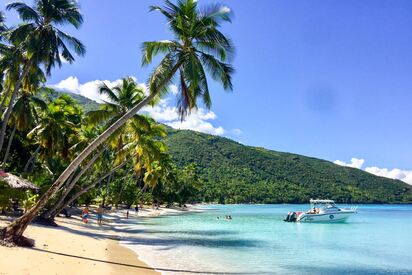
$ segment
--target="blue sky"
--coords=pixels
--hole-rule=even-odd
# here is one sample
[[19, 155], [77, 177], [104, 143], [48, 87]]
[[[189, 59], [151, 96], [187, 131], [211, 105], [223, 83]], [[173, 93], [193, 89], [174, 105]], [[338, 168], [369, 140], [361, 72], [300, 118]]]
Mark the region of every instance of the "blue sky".
[[[365, 165], [391, 169], [412, 170], [412, 34], [412, 1], [347, 0], [281, 1], [268, 0], [246, 1], [222, 0], [236, 14], [233, 23], [224, 26], [224, 30], [233, 40], [236, 46], [234, 89], [233, 93], [225, 93], [218, 85], [212, 84], [213, 114], [203, 110], [196, 118], [210, 124], [208, 129], [237, 140], [245, 144], [265, 147], [271, 149], [296, 153], [326, 159], [331, 161], [340, 160], [347, 162], [353, 157], [365, 159]], [[114, 81], [126, 75], [134, 75], [141, 83], [147, 79], [151, 68], [141, 69], [140, 64], [140, 46], [143, 41], [171, 39], [164, 19], [159, 13], [148, 13], [148, 5], [162, 3], [161, 1], [111, 0], [79, 0], [85, 21], [80, 30], [67, 29], [87, 46], [87, 55], [74, 63], [53, 71], [49, 83], [56, 84], [70, 77], [77, 77], [79, 85], [98, 80]], [[162, 112], [173, 106], [172, 96], [164, 104]], [[17, 22], [16, 14], [8, 12], [8, 22]], [[199, 0], [199, 6], [212, 1]], [[7, 1], [0, 0], [3, 7]]]

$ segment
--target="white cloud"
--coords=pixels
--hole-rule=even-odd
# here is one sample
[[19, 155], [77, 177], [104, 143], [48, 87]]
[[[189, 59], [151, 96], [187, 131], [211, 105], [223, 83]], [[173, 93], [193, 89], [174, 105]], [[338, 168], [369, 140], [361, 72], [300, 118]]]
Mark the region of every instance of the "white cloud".
[[141, 110], [151, 116], [154, 119], [160, 122], [165, 123], [174, 121], [179, 119], [179, 117], [178, 112], [177, 112], [175, 107], [172, 107], [168, 105], [168, 101], [163, 99], [155, 106], [146, 106]]
[[172, 84], [173, 85], [169, 85], [169, 90], [173, 95], [177, 95], [178, 93], [178, 87], [176, 85]]
[[374, 174], [378, 176], [396, 179], [403, 181], [411, 185], [412, 185], [412, 171], [410, 170], [401, 170], [397, 168], [392, 169], [390, 170], [386, 168], [370, 167], [366, 167], [365, 170], [366, 171], [370, 173]]
[[230, 13], [231, 11], [231, 9], [229, 7], [225, 6], [224, 6], [220, 8], [220, 13]]
[[351, 159], [351, 163], [346, 163], [342, 161], [338, 160], [337, 159], [334, 163], [339, 165], [344, 166], [355, 168], [361, 169], [365, 161], [364, 159], [352, 158]]
[[78, 79], [75, 77], [71, 76], [66, 79], [59, 82], [58, 84], [54, 85], [53, 85], [56, 89], [61, 90], [66, 90], [72, 92], [76, 92], [78, 89], [80, 85]]
[[[397, 179], [402, 181], [408, 184], [412, 185], [412, 170], [402, 170], [397, 168], [391, 169], [385, 168], [371, 167], [367, 167], [363, 170], [365, 171], [378, 176], [385, 177], [393, 179]], [[364, 159], [352, 158], [350, 163], [346, 163], [337, 159], [334, 163], [338, 165], [351, 167], [361, 169], [365, 161]]]
[[180, 121], [178, 113], [177, 108], [168, 104], [168, 100], [161, 100], [159, 104], [153, 107], [149, 106], [144, 107], [142, 111], [146, 113], [156, 120], [169, 126], [176, 129], [186, 129], [216, 135], [222, 135], [226, 132], [222, 126], [215, 127], [210, 121], [215, 120], [218, 118], [215, 113], [201, 108], [194, 110], [186, 117], [184, 121]]
[[[162, 99], [155, 107], [147, 106], [142, 109], [142, 112], [146, 113], [157, 121], [165, 124], [177, 129], [187, 129], [206, 133], [216, 135], [222, 135], [226, 133], [225, 129], [221, 126], [215, 127], [211, 122], [217, 119], [216, 113], [201, 108], [192, 111], [192, 113], [186, 117], [184, 121], [181, 122], [176, 107], [169, 105], [169, 101], [166, 99]], [[110, 101], [107, 97], [99, 94], [98, 89], [102, 82], [105, 82], [110, 88], [120, 83], [121, 80], [110, 81], [106, 80], [102, 81], [98, 80], [91, 81], [81, 84], [77, 77], [71, 76], [52, 86], [58, 90], [62, 91], [66, 91], [79, 94], [97, 102]], [[178, 92], [178, 87], [170, 84], [169, 89], [172, 95], [176, 95]], [[240, 129], [235, 129], [229, 132], [235, 135], [239, 135], [242, 133]], [[146, 91], [147, 90], [144, 84], [140, 84]]]
[[71, 92], [74, 93], [79, 94], [90, 99], [100, 103], [104, 101], [110, 101], [106, 96], [102, 95], [98, 92], [99, 87], [103, 82], [110, 87], [112, 87], [120, 83], [121, 80], [112, 81], [104, 80], [105, 81], [98, 80], [90, 81], [83, 84], [79, 83], [78, 77], [71, 76], [61, 81], [57, 84], [51, 86], [58, 90]]

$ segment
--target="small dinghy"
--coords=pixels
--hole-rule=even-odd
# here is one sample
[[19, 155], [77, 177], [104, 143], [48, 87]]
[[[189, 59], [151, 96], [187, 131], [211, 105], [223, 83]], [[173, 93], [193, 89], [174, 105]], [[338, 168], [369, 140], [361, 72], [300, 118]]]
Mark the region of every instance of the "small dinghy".
[[311, 208], [308, 212], [289, 212], [287, 216], [284, 220], [286, 222], [339, 222], [344, 221], [352, 215], [357, 213], [357, 207], [353, 207], [349, 209], [341, 208], [336, 206], [333, 200], [310, 200]]

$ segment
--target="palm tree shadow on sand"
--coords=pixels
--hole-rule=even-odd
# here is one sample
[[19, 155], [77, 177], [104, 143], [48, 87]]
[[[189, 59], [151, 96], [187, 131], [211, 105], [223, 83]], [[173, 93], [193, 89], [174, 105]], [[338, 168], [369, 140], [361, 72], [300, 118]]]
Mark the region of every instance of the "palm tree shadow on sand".
[[182, 273], [193, 274], [241, 274], [272, 274], [267, 272], [221, 272], [203, 271], [199, 271], [180, 269], [158, 268], [154, 268], [137, 265], [111, 261], [87, 257], [75, 255], [52, 251], [42, 249], [38, 248], [29, 248], [42, 253], [47, 253], [57, 255], [90, 261], [104, 263], [108, 264], [128, 267], [143, 271], [144, 270], [150, 270], [157, 271]]

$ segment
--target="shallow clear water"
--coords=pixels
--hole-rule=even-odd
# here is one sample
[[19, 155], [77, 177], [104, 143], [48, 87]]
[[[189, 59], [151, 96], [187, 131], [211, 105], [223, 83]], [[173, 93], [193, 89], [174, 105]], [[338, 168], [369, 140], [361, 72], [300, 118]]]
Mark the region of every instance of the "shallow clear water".
[[[165, 274], [188, 274], [193, 273], [206, 274], [325, 274], [412, 274], [412, 205], [360, 205], [358, 214], [353, 216], [345, 223], [326, 224], [284, 223], [283, 219], [288, 211], [308, 210], [309, 205], [215, 205], [206, 207], [206, 212], [154, 218], [140, 218], [129, 225], [135, 230], [136, 238], [126, 240], [122, 243], [137, 251], [142, 259]], [[221, 219], [226, 215], [231, 215], [234, 220]], [[218, 221], [217, 216], [222, 217]]]

